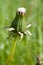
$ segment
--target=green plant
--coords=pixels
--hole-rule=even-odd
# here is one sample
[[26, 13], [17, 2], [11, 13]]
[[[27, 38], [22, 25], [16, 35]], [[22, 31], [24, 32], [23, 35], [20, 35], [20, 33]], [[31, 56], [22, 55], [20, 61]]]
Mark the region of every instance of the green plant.
[[[42, 58], [43, 56], [43, 0], [0, 0], [0, 65], [5, 65], [6, 64], [6, 60], [7, 60], [11, 50], [13, 43], [12, 38], [8, 40], [7, 38], [9, 34], [8, 35], [8, 30], [3, 30], [4, 27], [8, 25], [10, 26], [10, 24], [8, 20], [5, 18], [9, 17], [7, 18], [11, 19], [11, 23], [12, 21], [15, 17], [16, 13], [15, 15], [17, 8], [21, 7], [25, 7], [27, 10], [26, 16], [26, 20], [27, 24], [31, 23], [32, 25], [32, 27], [27, 30], [30, 30], [32, 32], [32, 36], [28, 36], [28, 34], [25, 40], [25, 37], [23, 38], [21, 42], [17, 41], [16, 46], [16, 47], [13, 58], [10, 64], [8, 65], [35, 65], [37, 61], [36, 62], [36, 58], [38, 54], [42, 54]], [[20, 41], [20, 36], [19, 39]], [[43, 57], [42, 60], [43, 62]]]

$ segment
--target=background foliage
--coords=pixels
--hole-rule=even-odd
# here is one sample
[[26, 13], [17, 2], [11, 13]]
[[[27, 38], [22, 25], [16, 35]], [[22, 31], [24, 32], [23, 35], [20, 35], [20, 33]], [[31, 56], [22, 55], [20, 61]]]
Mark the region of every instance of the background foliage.
[[43, 55], [43, 0], [0, 0], [0, 65], [5, 65], [6, 62], [11, 50], [13, 42], [12, 44], [13, 39], [12, 41], [12, 39], [7, 39], [7, 38], [9, 34], [8, 35], [8, 30], [4, 30], [3, 28], [8, 25], [10, 26], [10, 24], [8, 20], [7, 21], [7, 16], [11, 21], [11, 23], [14, 18], [16, 14], [16, 11], [18, 7], [25, 7], [27, 9], [26, 20], [27, 23], [31, 23], [32, 25], [33, 26], [29, 29], [32, 33], [32, 38], [31, 36], [27, 36], [25, 41], [25, 38], [23, 39], [21, 43], [18, 41], [17, 42], [14, 54], [14, 56], [11, 63], [9, 64], [12, 65], [35, 65], [36, 63], [36, 58], [39, 53], [42, 55]]

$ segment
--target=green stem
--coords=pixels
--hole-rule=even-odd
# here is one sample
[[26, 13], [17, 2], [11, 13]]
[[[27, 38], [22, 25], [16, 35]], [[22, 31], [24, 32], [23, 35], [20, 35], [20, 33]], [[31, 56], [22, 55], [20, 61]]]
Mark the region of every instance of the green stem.
[[17, 40], [16, 38], [14, 41], [13, 39], [13, 42], [10, 54], [6, 62], [6, 65], [9, 65], [11, 61], [13, 58], [16, 46]]

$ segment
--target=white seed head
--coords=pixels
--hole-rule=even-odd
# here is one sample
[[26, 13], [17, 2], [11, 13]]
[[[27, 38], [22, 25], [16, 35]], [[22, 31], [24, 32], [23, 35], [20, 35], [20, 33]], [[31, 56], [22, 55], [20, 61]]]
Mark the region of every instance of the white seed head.
[[26, 13], [26, 9], [22, 7], [21, 7], [17, 9], [17, 13], [18, 12]]

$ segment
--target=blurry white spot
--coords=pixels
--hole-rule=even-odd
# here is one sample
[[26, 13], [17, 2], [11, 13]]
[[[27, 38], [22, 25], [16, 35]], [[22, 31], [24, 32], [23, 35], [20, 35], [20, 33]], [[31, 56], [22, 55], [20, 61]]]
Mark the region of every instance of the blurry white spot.
[[10, 28], [7, 30], [11, 31], [16, 30], [14, 28]]
[[26, 29], [27, 28], [31, 27], [31, 24], [27, 25]]
[[31, 32], [27, 30], [27, 33], [31, 36], [32, 36]]
[[26, 34], [30, 34], [28, 35], [32, 36], [31, 32], [27, 30], [25, 33]]
[[4, 44], [1, 44], [0, 47], [1, 50], [5, 49], [4, 48]]
[[19, 9], [16, 11], [21, 12], [25, 13], [26, 11], [26, 9], [22, 7], [18, 8]]
[[20, 41], [21, 41], [23, 37], [23, 33], [19, 32], [17, 33], [19, 33], [21, 37]]
[[24, 33], [27, 34], [26, 30]]

